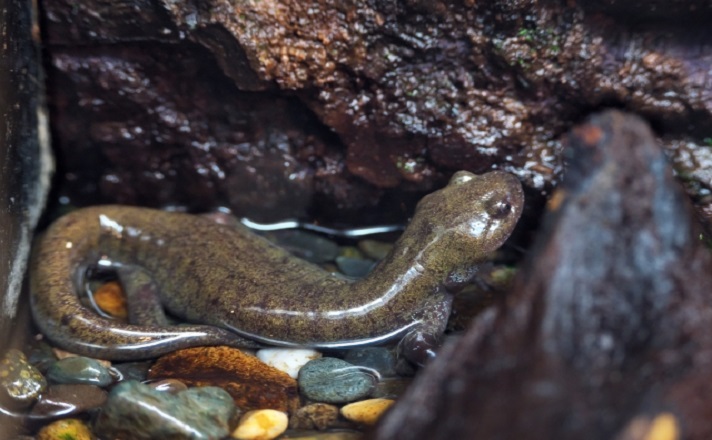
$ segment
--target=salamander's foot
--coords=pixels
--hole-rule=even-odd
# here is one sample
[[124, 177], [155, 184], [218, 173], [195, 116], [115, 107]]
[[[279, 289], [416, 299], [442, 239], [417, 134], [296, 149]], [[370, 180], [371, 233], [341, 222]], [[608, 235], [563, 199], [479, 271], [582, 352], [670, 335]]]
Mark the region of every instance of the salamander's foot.
[[436, 335], [423, 329], [416, 328], [405, 335], [398, 345], [397, 352], [398, 356], [418, 366], [422, 367], [430, 360], [435, 358], [437, 350], [441, 344], [442, 339], [442, 335]]

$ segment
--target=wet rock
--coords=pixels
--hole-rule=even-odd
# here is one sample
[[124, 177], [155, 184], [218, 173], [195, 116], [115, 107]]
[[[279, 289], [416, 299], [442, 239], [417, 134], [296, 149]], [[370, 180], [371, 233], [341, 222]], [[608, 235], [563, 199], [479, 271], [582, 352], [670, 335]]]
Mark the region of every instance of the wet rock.
[[712, 303], [708, 292], [712, 291], [712, 257], [705, 247], [688, 200], [647, 125], [638, 118], [613, 111], [594, 116], [569, 134], [568, 169], [562, 188], [549, 203], [550, 213], [529, 261], [519, 273], [507, 300], [481, 315], [461, 338], [447, 345], [380, 423], [375, 439], [530, 438], [646, 438], [665, 433], [669, 438], [704, 439], [712, 435], [712, 398], [709, 374], [712, 364]]
[[275, 438], [282, 434], [287, 428], [288, 424], [288, 417], [286, 413], [279, 411], [265, 409], [259, 410], [249, 411], [242, 416], [236, 429], [232, 432], [232, 437], [239, 440], [270, 440]]
[[110, 316], [121, 319], [128, 319], [128, 312], [126, 300], [123, 290], [120, 284], [116, 280], [102, 284], [93, 294], [93, 298], [94, 302], [99, 309]]
[[143, 381], [147, 379], [148, 371], [151, 366], [152, 366], [153, 362], [148, 362], [143, 361], [139, 362], [129, 362], [117, 363], [113, 365], [113, 369], [118, 372], [120, 377], [119, 380], [130, 380]]
[[199, 347], [180, 350], [159, 358], [148, 374], [149, 379], [156, 380], [171, 378], [180, 380], [189, 386], [217, 386], [227, 391], [233, 398], [237, 406], [242, 410], [265, 409], [274, 409], [289, 413], [299, 407], [299, 397], [296, 381], [287, 374], [262, 362], [254, 356], [246, 354], [235, 348], [218, 346], [220, 347]]
[[147, 384], [154, 389], [161, 392], [165, 392], [171, 394], [177, 394], [188, 389], [187, 385], [179, 380], [173, 379], [167, 379], [158, 381]]
[[0, 363], [0, 402], [4, 402], [14, 408], [25, 408], [35, 402], [47, 386], [47, 381], [37, 368], [30, 364], [24, 354], [20, 351], [16, 349], [9, 349]]
[[150, 387], [134, 381], [127, 381], [119, 384], [112, 389], [107, 402], [95, 425], [96, 433], [102, 437], [120, 440], [148, 440], [164, 438], [177, 439], [208, 439], [219, 440], [230, 434], [228, 423], [236, 410], [231, 397], [224, 390], [214, 387], [192, 388], [174, 395], [168, 393], [157, 391]]
[[36, 436], [36, 440], [95, 440], [89, 427], [81, 420], [77, 419], [62, 419], [54, 422], [46, 426], [39, 431]]
[[391, 377], [396, 375], [396, 357], [392, 350], [382, 347], [363, 347], [350, 350], [343, 359], [352, 364], [372, 370], [376, 372], [382, 377]]
[[358, 242], [358, 247], [366, 256], [370, 258], [378, 261], [384, 259], [389, 252], [393, 249], [393, 243], [380, 241], [369, 239], [365, 239]]
[[361, 278], [367, 275], [375, 265], [374, 260], [359, 258], [353, 258], [342, 256], [336, 257], [336, 264], [340, 272], [347, 276], [355, 278]]
[[51, 346], [47, 343], [43, 341], [37, 341], [25, 350], [26, 356], [28, 361], [44, 374], [48, 369], [57, 359]]
[[104, 390], [94, 385], [80, 384], [60, 384], [58, 385], [51, 385], [32, 408], [30, 415], [34, 418], [56, 418], [61, 416], [65, 417], [80, 414], [101, 407], [106, 401], [108, 393]]
[[396, 401], [389, 399], [377, 398], [375, 399], [370, 399], [352, 403], [341, 408], [340, 412], [342, 416], [349, 420], [360, 424], [369, 425], [374, 425], [380, 418]]
[[335, 259], [339, 251], [338, 245], [332, 241], [320, 235], [300, 230], [290, 230], [286, 231], [278, 231], [271, 234], [271, 236], [275, 241], [279, 245], [290, 251], [292, 254], [316, 264], [324, 263]]
[[374, 376], [343, 360], [334, 358], [321, 358], [309, 362], [300, 370], [298, 378], [299, 389], [303, 396], [314, 401], [332, 403], [342, 403], [351, 402], [367, 396], [373, 391], [376, 381]]
[[291, 377], [296, 379], [299, 371], [301, 367], [311, 360], [319, 358], [323, 355], [316, 350], [310, 349], [273, 348], [272, 348], [257, 350], [256, 357], [266, 364], [286, 373]]
[[97, 360], [81, 356], [76, 356], [61, 359], [56, 362], [48, 369], [47, 378], [52, 382], [58, 384], [84, 384], [95, 385], [101, 387], [105, 387], [109, 385], [114, 381], [108, 369]]
[[339, 408], [333, 405], [322, 403], [314, 403], [300, 408], [293, 414], [289, 421], [289, 427], [292, 429], [311, 429], [324, 430], [335, 425], [339, 417]]

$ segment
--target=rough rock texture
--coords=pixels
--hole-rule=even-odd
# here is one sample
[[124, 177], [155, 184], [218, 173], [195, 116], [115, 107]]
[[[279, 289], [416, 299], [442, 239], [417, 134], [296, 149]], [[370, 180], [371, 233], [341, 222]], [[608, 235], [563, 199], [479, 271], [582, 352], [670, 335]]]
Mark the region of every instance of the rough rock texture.
[[517, 279], [511, 296], [477, 320], [462, 338], [443, 349], [381, 423], [374, 439], [524, 438], [589, 439], [706, 439], [712, 436], [712, 405], [709, 382], [712, 363], [712, 273], [712, 256], [699, 237], [690, 207], [648, 128], [640, 119], [609, 111], [572, 130], [569, 166], [562, 189], [550, 202], [551, 215], [528, 266]]
[[180, 204], [196, 210], [222, 205], [262, 218], [355, 211], [381, 203], [400, 213], [401, 191], [429, 191], [456, 168], [478, 172], [497, 167], [515, 172], [537, 194], [548, 191], [561, 175], [559, 136], [584, 115], [603, 106], [625, 107], [652, 120], [675, 155], [681, 142], [690, 148], [677, 162], [697, 185], [690, 188], [702, 197], [712, 184], [695, 161], [712, 124], [712, 49], [708, 25], [712, 10], [708, 1], [656, 1], [649, 9], [646, 2], [563, 2], [523, 0], [483, 1], [219, 0], [66, 1], [43, 2], [54, 134], [64, 158], [66, 184], [61, 193], [79, 204], [96, 199], [145, 204]]

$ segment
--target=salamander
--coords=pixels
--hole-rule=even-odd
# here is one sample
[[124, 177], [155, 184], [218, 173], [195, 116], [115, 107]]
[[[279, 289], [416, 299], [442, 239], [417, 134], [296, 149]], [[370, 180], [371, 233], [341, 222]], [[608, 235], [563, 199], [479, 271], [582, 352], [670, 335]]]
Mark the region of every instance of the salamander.
[[[421, 198], [411, 221], [389, 255], [363, 279], [353, 280], [334, 274], [298, 258], [239, 225], [221, 225], [205, 217], [190, 214], [116, 205], [82, 208], [57, 219], [38, 241], [31, 264], [30, 289], [32, 315], [41, 332], [59, 347], [86, 356], [115, 360], [130, 360], [156, 357], [177, 349], [203, 345], [228, 345], [248, 348], [265, 345], [325, 348], [347, 348], [398, 339], [407, 357], [419, 364], [433, 356], [450, 313], [453, 293], [470, 281], [478, 264], [486, 260], [509, 237], [521, 214], [524, 198], [519, 179], [500, 170], [478, 175], [462, 171], [455, 173], [445, 187]], [[128, 323], [103, 317], [83, 305], [79, 297], [88, 265], [110, 261], [127, 291], [129, 306], [140, 309]], [[193, 324], [171, 326], [163, 319], [145, 318], [158, 308]]]

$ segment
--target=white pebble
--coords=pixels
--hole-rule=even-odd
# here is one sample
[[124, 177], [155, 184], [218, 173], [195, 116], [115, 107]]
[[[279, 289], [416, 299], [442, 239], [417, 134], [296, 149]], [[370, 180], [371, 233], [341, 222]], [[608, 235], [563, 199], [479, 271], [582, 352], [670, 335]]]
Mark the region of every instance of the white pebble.
[[297, 378], [299, 370], [308, 362], [314, 359], [321, 358], [322, 354], [316, 350], [310, 349], [276, 348], [266, 348], [258, 351], [256, 355], [261, 361], [277, 369], [286, 373], [293, 378]]
[[239, 440], [270, 440], [275, 438], [282, 434], [287, 428], [288, 424], [288, 417], [286, 413], [279, 411], [268, 409], [248, 411], [242, 416], [236, 429], [232, 434], [232, 437]]

